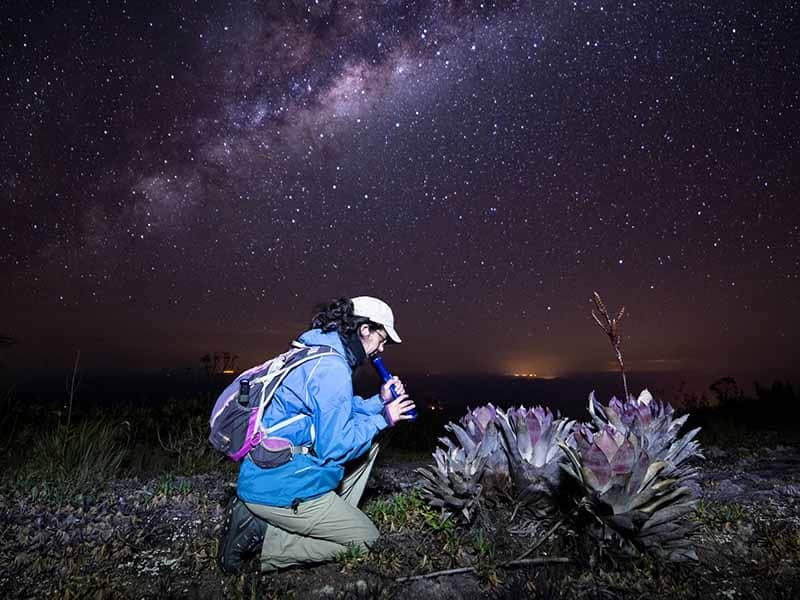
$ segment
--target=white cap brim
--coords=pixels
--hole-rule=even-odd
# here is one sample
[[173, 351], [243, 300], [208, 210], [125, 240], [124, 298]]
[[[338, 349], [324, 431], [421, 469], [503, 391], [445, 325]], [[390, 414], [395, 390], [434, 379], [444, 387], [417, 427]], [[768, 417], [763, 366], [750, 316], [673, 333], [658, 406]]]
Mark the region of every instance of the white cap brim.
[[401, 339], [393, 327], [387, 325], [383, 325], [383, 326], [387, 333], [390, 339], [395, 343], [401, 343]]

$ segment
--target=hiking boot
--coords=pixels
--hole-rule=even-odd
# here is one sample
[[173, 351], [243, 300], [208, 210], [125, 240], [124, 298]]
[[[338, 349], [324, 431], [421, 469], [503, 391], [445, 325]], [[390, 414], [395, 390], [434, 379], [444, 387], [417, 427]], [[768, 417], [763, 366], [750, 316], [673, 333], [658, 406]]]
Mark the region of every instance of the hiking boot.
[[217, 560], [220, 568], [225, 574], [233, 574], [239, 572], [244, 559], [252, 555], [260, 549], [268, 523], [252, 513], [238, 496], [233, 496], [226, 507], [225, 516]]

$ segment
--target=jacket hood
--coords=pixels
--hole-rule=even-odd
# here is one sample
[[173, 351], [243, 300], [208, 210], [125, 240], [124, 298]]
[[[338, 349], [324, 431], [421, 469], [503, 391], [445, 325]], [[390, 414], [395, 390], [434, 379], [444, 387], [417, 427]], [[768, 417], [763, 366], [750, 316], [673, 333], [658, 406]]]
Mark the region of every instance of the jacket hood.
[[320, 329], [313, 329], [305, 332], [297, 338], [302, 343], [309, 346], [326, 345], [331, 347], [339, 353], [344, 358], [347, 356], [343, 344], [337, 331], [328, 332], [324, 332]]

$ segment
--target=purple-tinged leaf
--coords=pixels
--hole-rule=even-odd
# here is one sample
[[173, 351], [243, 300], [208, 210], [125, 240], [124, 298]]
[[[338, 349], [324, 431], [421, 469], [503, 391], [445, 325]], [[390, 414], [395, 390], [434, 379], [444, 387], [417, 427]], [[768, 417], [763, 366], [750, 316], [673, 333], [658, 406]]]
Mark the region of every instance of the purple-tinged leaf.
[[535, 444], [539, 438], [541, 433], [542, 426], [540, 421], [534, 413], [529, 413], [523, 422], [525, 423], [527, 428], [529, 439], [531, 444]]
[[590, 429], [583, 424], [580, 424], [573, 434], [578, 451], [582, 454], [588, 450], [593, 441], [593, 435]]
[[594, 445], [602, 451], [608, 463], [610, 464], [618, 450], [618, 445], [614, 439], [613, 435], [609, 433], [608, 429], [605, 429], [594, 437]]
[[652, 415], [651, 408], [646, 405], [639, 405], [636, 409], [636, 415], [642, 424], [646, 426], [652, 421]]
[[611, 466], [605, 454], [597, 444], [592, 444], [586, 452], [581, 455], [582, 462], [584, 469], [590, 471], [597, 483], [596, 491], [603, 491], [611, 478]]
[[632, 495], [637, 493], [646, 474], [650, 463], [650, 459], [647, 453], [644, 449], [639, 450], [638, 460], [635, 459], [632, 467], [631, 474], [626, 487], [628, 494]]
[[622, 475], [630, 472], [636, 459], [634, 446], [628, 438], [619, 448], [613, 458], [612, 465], [612, 472], [616, 475]]

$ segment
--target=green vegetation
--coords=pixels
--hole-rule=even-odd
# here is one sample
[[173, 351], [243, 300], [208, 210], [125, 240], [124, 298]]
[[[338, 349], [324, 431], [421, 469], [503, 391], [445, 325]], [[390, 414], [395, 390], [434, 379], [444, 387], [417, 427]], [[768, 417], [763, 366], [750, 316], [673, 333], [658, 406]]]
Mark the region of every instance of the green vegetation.
[[701, 524], [711, 527], [717, 527], [733, 525], [745, 519], [747, 515], [745, 508], [741, 504], [735, 503], [728, 503], [700, 500], [697, 504], [694, 519]]
[[41, 492], [54, 498], [62, 498], [78, 493], [89, 492], [102, 482], [110, 480], [117, 475], [126, 456], [129, 436], [129, 423], [116, 425], [99, 420], [75, 425], [61, 425], [35, 440], [28, 462], [22, 470], [23, 478], [36, 485]]
[[336, 556], [336, 560], [344, 569], [351, 570], [365, 562], [368, 557], [368, 552], [364, 550], [359, 546], [354, 544], [349, 544], [346, 550]]
[[479, 558], [483, 559], [494, 560], [494, 545], [490, 538], [489, 534], [482, 528], [480, 528], [472, 534], [472, 546]]
[[2, 399], [8, 406], [1, 418], [4, 437], [0, 446], [7, 456], [1, 480], [17, 489], [27, 490], [38, 500], [57, 504], [80, 496], [93, 495], [117, 477], [136, 476], [161, 477], [158, 494], [188, 494], [191, 486], [184, 478], [200, 473], [213, 472], [232, 473], [237, 466], [214, 451], [207, 442], [209, 399], [199, 398], [182, 402], [173, 398], [157, 406], [112, 407], [101, 411], [98, 407], [84, 407], [80, 410], [67, 406], [54, 410], [35, 404], [22, 408], [10, 390]]
[[169, 473], [162, 476], [158, 486], [156, 487], [155, 494], [157, 496], [170, 496], [174, 495], [183, 496], [188, 495], [192, 490], [191, 482], [186, 478], [177, 479], [173, 474]]
[[398, 493], [388, 497], [372, 500], [362, 509], [373, 521], [377, 527], [383, 531], [394, 532], [402, 530], [419, 531], [426, 527], [434, 531], [443, 531], [452, 527], [452, 521], [441, 516], [439, 512], [432, 509], [416, 490], [411, 492]]

